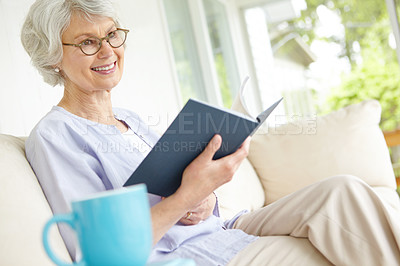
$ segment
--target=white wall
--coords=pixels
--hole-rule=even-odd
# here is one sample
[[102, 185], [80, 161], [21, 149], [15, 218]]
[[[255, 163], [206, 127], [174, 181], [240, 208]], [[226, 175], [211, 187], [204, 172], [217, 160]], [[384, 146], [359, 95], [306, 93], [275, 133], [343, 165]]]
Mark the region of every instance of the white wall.
[[[156, 130], [163, 130], [176, 114], [180, 107], [180, 101], [176, 87], [175, 73], [170, 55], [166, 29], [159, 0], [115, 0], [121, 16], [123, 26], [131, 30], [128, 36], [127, 47], [125, 54], [125, 65], [124, 76], [121, 82], [113, 91], [113, 105], [128, 108], [137, 112], [151, 124], [156, 124]], [[39, 119], [43, 116], [61, 99], [63, 89], [59, 87], [54, 88], [44, 83], [41, 77], [31, 65], [30, 60], [23, 48], [20, 41], [20, 30], [30, 6], [35, 0], [0, 0], [0, 34], [1, 38], [0, 45], [1, 56], [0, 71], [0, 133], [11, 134], [19, 136], [27, 136]]]

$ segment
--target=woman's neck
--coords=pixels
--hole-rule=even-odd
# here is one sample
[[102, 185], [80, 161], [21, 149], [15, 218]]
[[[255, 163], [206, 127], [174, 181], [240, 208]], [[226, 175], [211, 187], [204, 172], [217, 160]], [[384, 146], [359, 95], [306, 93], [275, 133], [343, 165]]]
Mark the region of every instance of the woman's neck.
[[121, 132], [125, 132], [127, 128], [125, 124], [115, 118], [113, 113], [111, 99], [111, 94], [109, 90], [105, 91], [92, 92], [88, 93], [84, 92], [79, 92], [76, 90], [68, 90], [66, 87], [64, 90], [64, 95], [58, 105], [71, 113], [78, 116], [89, 120], [98, 123], [109, 125], [115, 125]]

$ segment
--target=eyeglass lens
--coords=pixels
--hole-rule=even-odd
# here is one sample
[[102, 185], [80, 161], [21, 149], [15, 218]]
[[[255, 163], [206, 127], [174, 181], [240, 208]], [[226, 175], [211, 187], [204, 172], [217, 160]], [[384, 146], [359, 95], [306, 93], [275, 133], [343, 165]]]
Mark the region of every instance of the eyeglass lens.
[[[102, 42], [102, 40], [98, 38], [94, 37], [91, 37], [86, 39], [81, 43], [80, 47], [83, 53], [84, 53], [88, 55], [92, 55], [98, 52], [100, 49]], [[123, 45], [126, 39], [126, 32], [122, 30], [116, 30], [114, 31], [109, 33], [106, 38], [105, 38], [108, 42], [113, 48], [117, 48]]]

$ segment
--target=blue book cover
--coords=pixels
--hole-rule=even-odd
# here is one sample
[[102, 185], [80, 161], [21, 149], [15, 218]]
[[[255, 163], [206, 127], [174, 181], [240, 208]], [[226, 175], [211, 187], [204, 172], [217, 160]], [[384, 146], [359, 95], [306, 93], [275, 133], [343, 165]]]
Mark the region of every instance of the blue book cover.
[[215, 107], [205, 103], [196, 100], [190, 99], [149, 153], [123, 186], [128, 186], [143, 183], [147, 185], [148, 192], [154, 194], [166, 197], [174, 193], [179, 187], [181, 183], [181, 178], [184, 170], [204, 149], [215, 134], [221, 135], [222, 139], [222, 144], [219, 150], [215, 153], [214, 159], [218, 159], [234, 152], [238, 149], [248, 136], [252, 135], [267, 118], [279, 103], [282, 99], [278, 101], [262, 113], [255, 119], [246, 116], [242, 114], [231, 110]]

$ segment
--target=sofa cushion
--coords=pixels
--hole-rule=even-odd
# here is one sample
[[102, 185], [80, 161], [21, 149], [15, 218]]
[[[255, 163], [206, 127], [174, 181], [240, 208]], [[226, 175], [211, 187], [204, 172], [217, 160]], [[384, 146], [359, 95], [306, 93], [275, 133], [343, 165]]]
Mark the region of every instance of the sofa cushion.
[[[382, 133], [379, 127], [381, 108], [379, 102], [375, 100], [370, 100], [347, 107], [324, 116], [300, 120], [276, 127], [265, 127], [257, 132], [253, 137], [248, 158], [258, 174], [265, 190], [266, 196], [266, 204], [271, 203], [284, 196], [317, 181], [336, 175], [347, 174], [357, 176], [372, 186], [379, 187], [386, 187], [395, 190], [395, 179], [388, 150]], [[234, 109], [245, 112], [240, 101], [235, 101]]]
[[224, 220], [229, 219], [242, 210], [252, 211], [261, 208], [264, 204], [265, 200], [264, 191], [261, 183], [254, 169], [248, 160], [245, 159], [236, 172], [231, 181], [225, 184], [216, 190], [216, 193], [218, 197], [220, 215]]
[[[53, 265], [46, 255], [42, 245], [42, 232], [45, 222], [52, 217], [52, 213], [35, 175], [25, 157], [24, 146], [24, 140], [16, 137], [0, 134], [0, 225], [0, 265]], [[51, 230], [50, 237], [50, 243], [55, 253], [62, 259], [66, 261], [71, 261], [66, 248], [57, 228], [55, 227]]]

